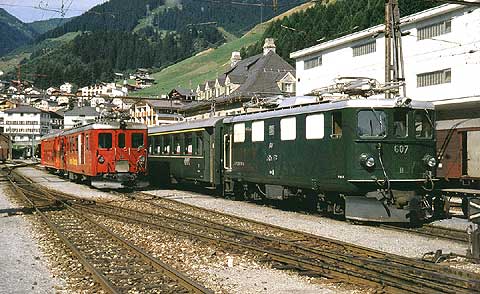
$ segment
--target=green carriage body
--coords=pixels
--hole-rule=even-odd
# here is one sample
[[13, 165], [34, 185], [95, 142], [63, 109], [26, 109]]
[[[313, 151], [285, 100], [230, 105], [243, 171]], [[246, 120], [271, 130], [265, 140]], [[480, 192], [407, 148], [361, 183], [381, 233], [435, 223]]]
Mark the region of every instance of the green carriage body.
[[152, 173], [152, 183], [170, 183], [172, 178], [177, 181], [188, 181], [197, 183], [207, 186], [217, 186], [221, 184], [220, 170], [221, 148], [215, 148], [216, 141], [219, 147], [220, 135], [222, 128], [222, 118], [214, 118], [206, 120], [187, 122], [151, 128], [149, 131], [149, 158], [150, 170]]
[[[154, 128], [150, 132], [151, 143], [154, 149], [160, 143], [160, 148], [165, 148], [165, 144], [155, 141], [158, 137], [179, 149], [178, 154], [153, 154], [150, 158], [151, 174], [166, 174], [178, 180], [187, 180], [222, 189], [224, 195], [241, 195], [247, 198], [285, 199], [295, 197], [312, 198], [316, 201], [321, 200], [325, 203], [325, 209], [331, 212], [345, 214], [347, 218], [361, 220], [402, 222], [425, 217], [424, 197], [433, 184], [434, 166], [428, 166], [428, 161], [435, 156], [434, 118], [433, 105], [429, 103], [413, 102], [407, 106], [399, 106], [396, 100], [378, 100], [362, 99], [313, 104], [236, 116], [210, 119]], [[204, 146], [202, 155], [188, 152], [191, 140], [186, 137], [193, 133], [193, 147], [196, 151], [195, 136], [202, 134]], [[366, 166], [366, 160], [374, 161], [373, 167]]]

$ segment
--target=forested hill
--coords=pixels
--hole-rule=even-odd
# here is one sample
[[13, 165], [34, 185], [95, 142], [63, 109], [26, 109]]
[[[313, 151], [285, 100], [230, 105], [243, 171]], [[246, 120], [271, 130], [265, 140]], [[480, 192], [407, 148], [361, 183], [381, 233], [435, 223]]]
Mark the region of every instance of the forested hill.
[[0, 57], [18, 47], [28, 43], [32, 41], [36, 34], [36, 33], [27, 26], [22, 22], [10, 14], [6, 11], [0, 7]]
[[[358, 31], [380, 24], [384, 22], [384, 10], [385, 0], [338, 0], [329, 4], [319, 4], [305, 11], [298, 12], [286, 18], [273, 22], [267, 29], [264, 34], [262, 39], [255, 44], [247, 48], [241, 49], [242, 57], [252, 56], [261, 52], [265, 38], [274, 38], [277, 46], [277, 53], [286, 60], [293, 64], [294, 61], [289, 58], [290, 53], [305, 48], [351, 33]], [[402, 17], [408, 15], [440, 5], [432, 1], [404, 0], [400, 0], [399, 4]]]
[[222, 27], [229, 32], [238, 35], [247, 31], [257, 24], [309, 0], [278, 0], [278, 10], [273, 10], [271, 0], [246, 0], [240, 1], [220, 0], [111, 0], [93, 8], [84, 14], [61, 26], [41, 36], [41, 39], [57, 37], [69, 32], [84, 31], [136, 31], [144, 29], [148, 31], [157, 30], [179, 31], [188, 26], [198, 26], [210, 23], [218, 27]]

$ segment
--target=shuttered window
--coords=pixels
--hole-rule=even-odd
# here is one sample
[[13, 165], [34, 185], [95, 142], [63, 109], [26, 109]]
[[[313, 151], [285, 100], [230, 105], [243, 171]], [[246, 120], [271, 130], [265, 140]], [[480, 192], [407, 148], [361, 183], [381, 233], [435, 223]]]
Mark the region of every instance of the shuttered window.
[[355, 57], [359, 56], [364, 55], [370, 54], [376, 52], [376, 42], [374, 41], [372, 42], [371, 42], [356, 46], [352, 47], [353, 55]]
[[304, 61], [304, 69], [306, 70], [317, 67], [321, 65], [322, 65], [322, 56], [316, 56], [316, 57], [308, 59]]
[[445, 69], [437, 71], [418, 74], [417, 77], [417, 87], [423, 87], [442, 84], [449, 83], [451, 83], [451, 69], [449, 68], [450, 69]]
[[446, 34], [451, 32], [451, 20], [447, 20], [441, 22], [430, 25], [420, 28], [417, 29], [417, 40], [421, 40], [433, 38], [441, 35]]

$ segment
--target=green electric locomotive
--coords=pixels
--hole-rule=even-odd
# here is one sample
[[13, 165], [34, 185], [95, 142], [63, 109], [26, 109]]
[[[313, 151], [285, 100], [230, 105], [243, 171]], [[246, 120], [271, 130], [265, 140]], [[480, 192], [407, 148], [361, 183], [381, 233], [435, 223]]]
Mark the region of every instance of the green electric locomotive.
[[303, 198], [321, 211], [342, 215], [351, 220], [385, 222], [408, 222], [424, 220], [431, 215], [433, 202], [439, 211], [443, 208], [441, 199], [433, 200], [433, 192], [436, 164], [433, 104], [405, 99], [353, 99], [291, 107], [228, 117], [188, 122], [152, 128], [149, 132], [150, 144], [150, 174], [164, 180], [189, 181], [219, 189], [223, 195], [244, 199], [276, 199]]

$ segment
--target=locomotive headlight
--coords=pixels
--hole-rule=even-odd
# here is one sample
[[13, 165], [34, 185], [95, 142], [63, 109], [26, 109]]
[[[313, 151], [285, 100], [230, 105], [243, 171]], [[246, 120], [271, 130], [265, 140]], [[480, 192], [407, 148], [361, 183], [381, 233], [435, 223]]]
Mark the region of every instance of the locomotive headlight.
[[374, 157], [368, 154], [363, 153], [360, 157], [360, 161], [361, 165], [367, 168], [373, 168], [375, 165], [375, 161]]
[[138, 161], [143, 164], [143, 162], [144, 164], [146, 160], [145, 155], [144, 157], [143, 155], [139, 157]]
[[429, 155], [425, 155], [423, 159], [424, 162], [428, 167], [433, 168], [437, 165], [437, 161], [434, 156]]
[[105, 159], [101, 154], [98, 158], [98, 162], [101, 164], [103, 164], [105, 161]]

